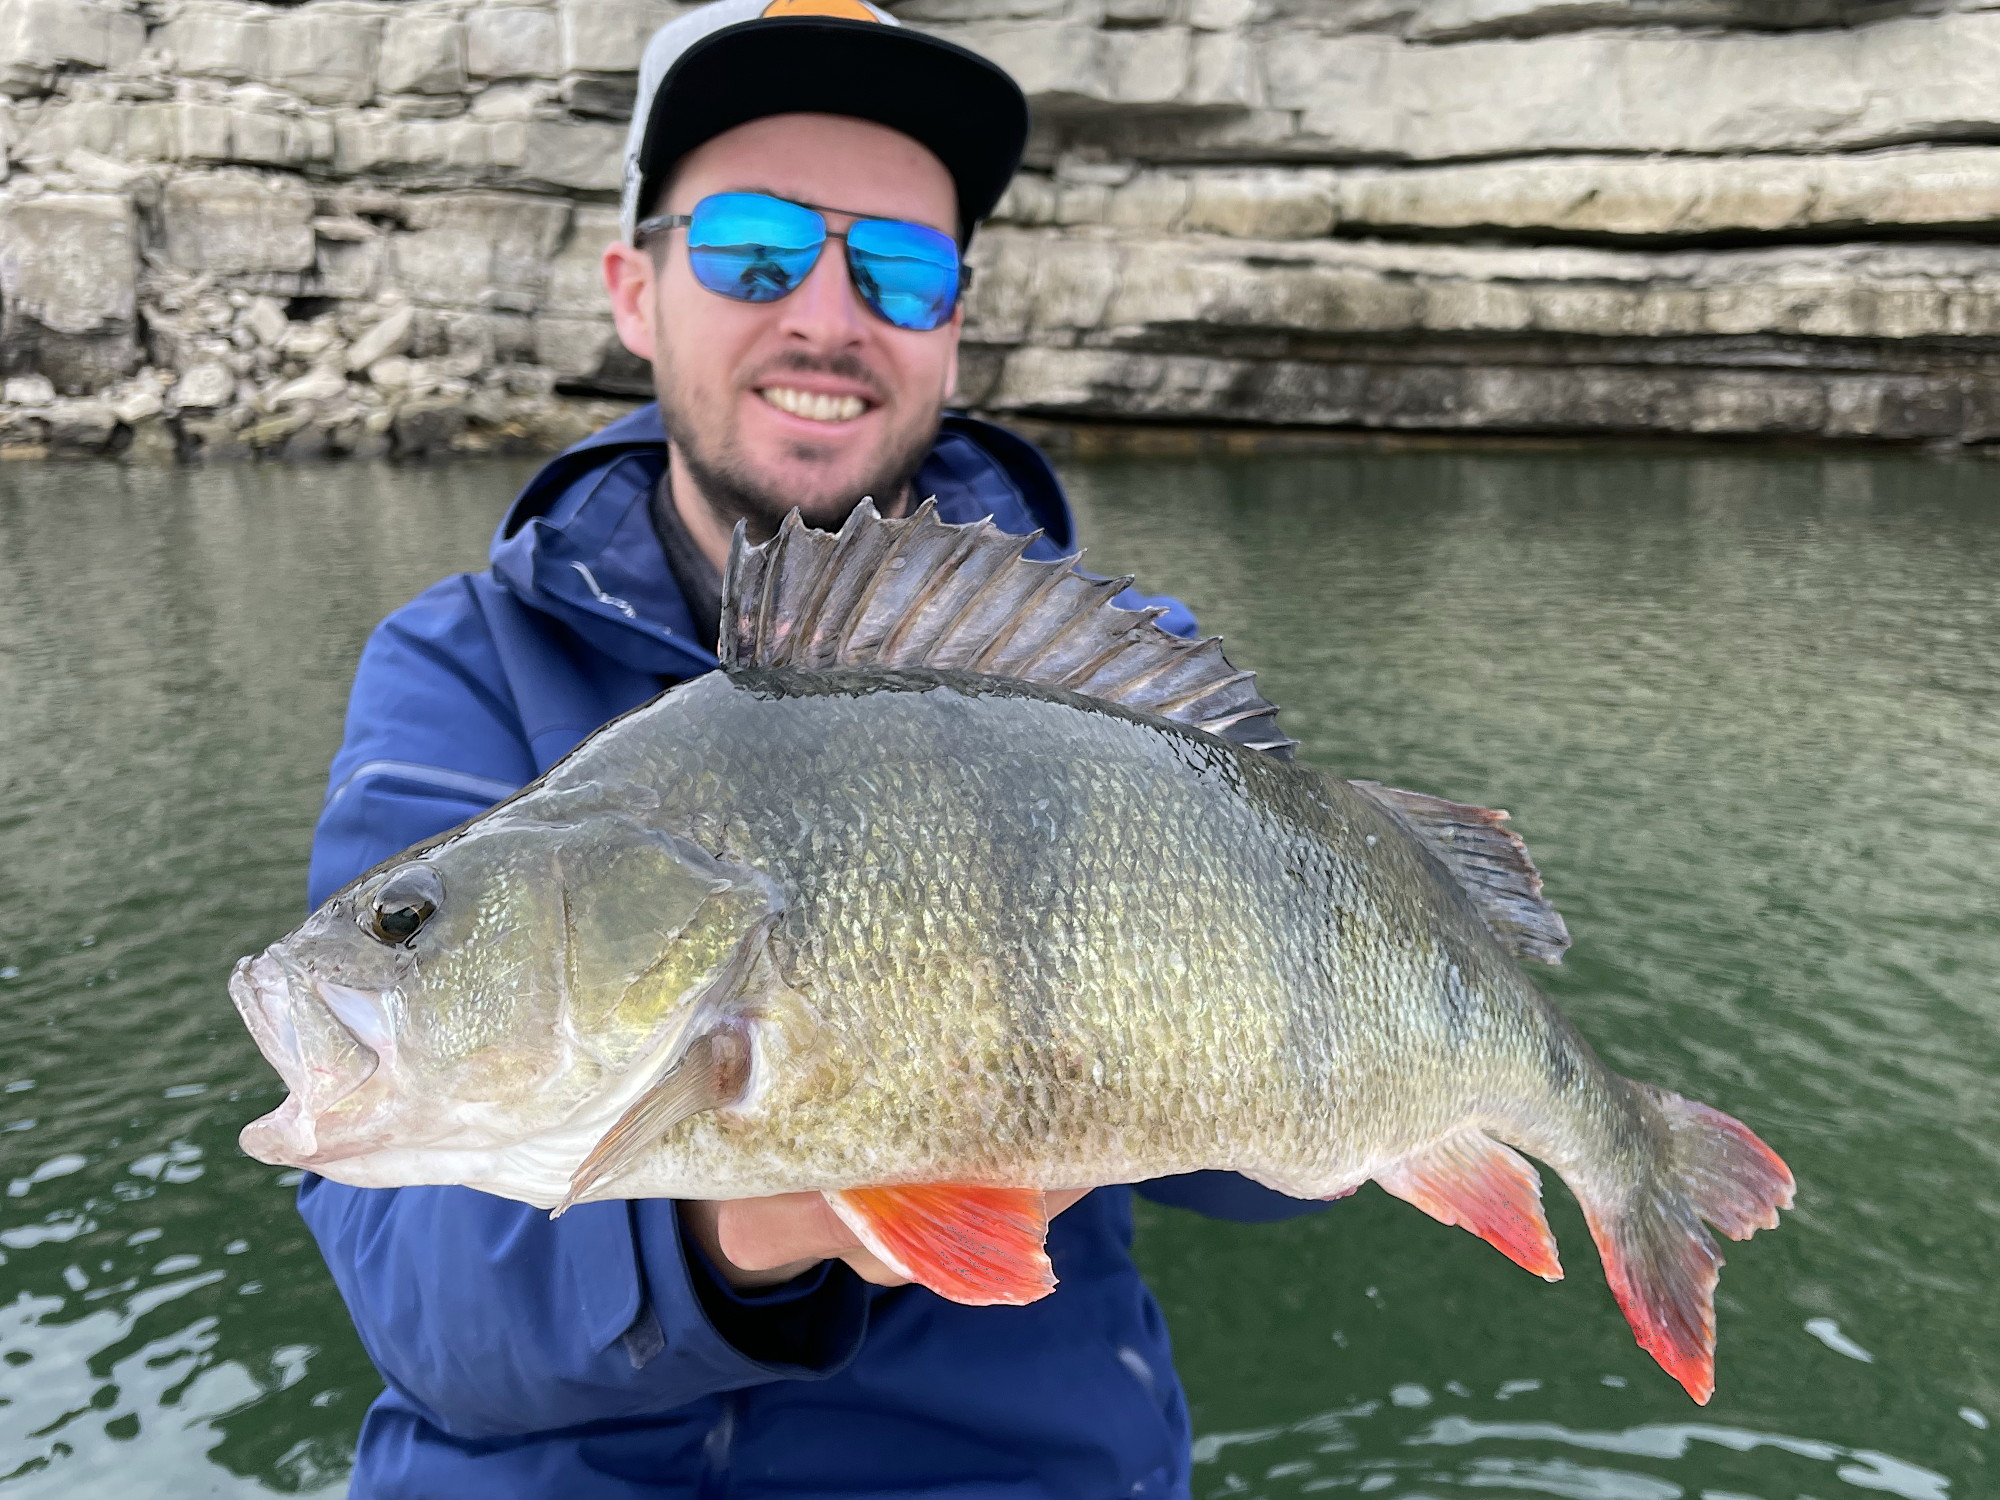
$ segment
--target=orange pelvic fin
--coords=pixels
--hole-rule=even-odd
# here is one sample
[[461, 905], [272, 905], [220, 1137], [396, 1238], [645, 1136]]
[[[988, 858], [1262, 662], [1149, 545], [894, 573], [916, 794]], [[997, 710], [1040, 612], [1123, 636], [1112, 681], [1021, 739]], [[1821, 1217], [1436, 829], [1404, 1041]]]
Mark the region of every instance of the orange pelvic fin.
[[1460, 1225], [1481, 1237], [1526, 1270], [1553, 1282], [1563, 1276], [1555, 1244], [1541, 1206], [1539, 1177], [1534, 1167], [1522, 1156], [1474, 1128], [1453, 1134], [1403, 1159], [1374, 1178], [1386, 1191], [1412, 1204], [1444, 1223]]
[[1057, 1283], [1044, 1246], [1048, 1220], [1041, 1190], [942, 1184], [826, 1191], [827, 1202], [869, 1250], [893, 1270], [949, 1300], [971, 1306], [1027, 1304], [1048, 1295]]

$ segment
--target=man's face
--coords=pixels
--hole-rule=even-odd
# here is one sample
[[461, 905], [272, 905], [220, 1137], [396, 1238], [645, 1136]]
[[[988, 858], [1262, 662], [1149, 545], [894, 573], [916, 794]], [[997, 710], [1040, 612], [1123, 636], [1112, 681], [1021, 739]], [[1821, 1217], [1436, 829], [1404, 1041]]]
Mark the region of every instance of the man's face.
[[[703, 288], [690, 271], [684, 230], [671, 230], [623, 261], [636, 285], [611, 284], [621, 336], [633, 352], [650, 359], [666, 427], [679, 462], [726, 526], [742, 515], [761, 536], [796, 505], [814, 522], [836, 525], [865, 494], [887, 509], [898, 502], [936, 435], [941, 409], [954, 384], [962, 310], [947, 325], [926, 333], [899, 329], [869, 311], [854, 290], [839, 242], [830, 239], [808, 277], [791, 294], [769, 303], [741, 303]], [[657, 211], [684, 214], [714, 192], [753, 192], [851, 212], [826, 214], [831, 231], [844, 231], [856, 216], [911, 220], [954, 234], [958, 216], [954, 186], [942, 163], [911, 138], [876, 124], [839, 116], [797, 114], [759, 119], [720, 135], [683, 158]]]

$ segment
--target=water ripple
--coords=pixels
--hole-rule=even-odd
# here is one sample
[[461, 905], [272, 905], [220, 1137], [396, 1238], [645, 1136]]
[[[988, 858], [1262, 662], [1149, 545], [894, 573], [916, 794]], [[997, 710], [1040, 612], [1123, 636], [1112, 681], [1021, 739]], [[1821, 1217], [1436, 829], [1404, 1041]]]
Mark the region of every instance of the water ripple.
[[[1784, 1229], [1727, 1250], [1716, 1402], [1700, 1416], [1634, 1345], [1598, 1275], [1575, 1206], [1551, 1184], [1550, 1214], [1573, 1275], [1544, 1286], [1478, 1243], [1370, 1190], [1311, 1220], [1241, 1228], [1142, 1207], [1138, 1252], [1168, 1314], [1195, 1421], [1197, 1495], [1577, 1496], [1595, 1500], [1831, 1500], [1839, 1494], [1980, 1500], [1996, 1464], [2000, 1171], [2000, 918], [1989, 873], [2000, 836], [2000, 519], [1989, 466], [1877, 457], [1595, 454], [1560, 457], [1444, 455], [1089, 466], [1073, 473], [1094, 562], [1187, 596], [1270, 693], [1314, 764], [1512, 809], [1578, 942], [1546, 984], [1613, 1064], [1738, 1112], [1787, 1153], [1802, 1184]], [[0, 1059], [0, 1496], [337, 1493], [362, 1409], [378, 1387], [278, 1174], [240, 1157], [234, 1133], [279, 1094], [221, 994], [228, 963], [290, 924], [302, 900], [304, 852], [356, 652], [371, 623], [439, 575], [475, 562], [525, 466], [463, 464], [446, 470], [10, 468], [0, 496]]]

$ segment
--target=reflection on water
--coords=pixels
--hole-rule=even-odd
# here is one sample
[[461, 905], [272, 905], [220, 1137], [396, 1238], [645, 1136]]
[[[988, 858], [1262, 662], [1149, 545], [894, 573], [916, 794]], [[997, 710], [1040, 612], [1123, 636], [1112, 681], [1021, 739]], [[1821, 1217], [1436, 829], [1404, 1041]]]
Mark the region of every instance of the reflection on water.
[[[1750, 1496], [1995, 1493], [1987, 1417], [1999, 1410], [1995, 1164], [2000, 1164], [2000, 930], [1988, 860], [2000, 813], [2000, 474], [1897, 458], [1431, 456], [1206, 466], [1126, 465], [1081, 474], [1107, 567], [1172, 576], [1253, 664], [1309, 757], [1340, 770], [1513, 810], [1577, 939], [1566, 965], [1542, 980], [1615, 1066], [1736, 1112], [1783, 1151], [1800, 1178], [1800, 1205], [1780, 1231], [1729, 1249], [1720, 1295], [1719, 1393], [1701, 1420], [1629, 1341], [1566, 1192], [1552, 1190], [1552, 1218], [1571, 1277], [1541, 1286], [1481, 1246], [1371, 1192], [1305, 1223], [1246, 1231], [1156, 1210], [1145, 1218], [1141, 1257], [1167, 1305], [1202, 1432], [1247, 1434], [1198, 1467], [1198, 1492], [1284, 1495], [1348, 1486], [1364, 1492]], [[1671, 1453], [1598, 1439], [1685, 1432]], [[1346, 1414], [1333, 1455], [1314, 1423]]]
[[296, 921], [303, 898], [303, 842], [321, 795], [354, 657], [372, 620], [444, 572], [480, 559], [493, 519], [523, 471], [499, 466], [474, 471], [248, 470], [181, 475], [73, 466], [0, 471], [0, 982], [0, 1456], [0, 1491], [12, 1496], [252, 1494], [339, 1488], [359, 1415], [377, 1384], [291, 1205], [290, 1178], [237, 1153], [236, 1129], [283, 1094], [248, 1042], [220, 987], [230, 961]]
[[[1196, 1443], [1197, 1463], [1217, 1464], [1231, 1446], [1253, 1447], [1283, 1437], [1306, 1441], [1317, 1458], [1295, 1459], [1266, 1468], [1266, 1480], [1297, 1480], [1300, 1494], [1347, 1489], [1415, 1495], [1408, 1485], [1517, 1490], [1587, 1500], [1675, 1500], [1686, 1493], [1665, 1464], [1655, 1474], [1567, 1457], [1517, 1457], [1506, 1454], [1508, 1443], [1649, 1460], [1683, 1461], [1701, 1443], [1742, 1455], [1768, 1449], [1801, 1460], [1783, 1480], [1798, 1490], [1827, 1479], [1912, 1500], [1945, 1500], [1949, 1481], [1935, 1472], [1879, 1452], [1706, 1423], [1649, 1424], [1618, 1431], [1577, 1431], [1556, 1423], [1478, 1422], [1459, 1415], [1433, 1419], [1411, 1431], [1394, 1409], [1431, 1407], [1433, 1394], [1419, 1385], [1400, 1385], [1383, 1401], [1371, 1401], [1310, 1417], [1288, 1427], [1206, 1435]], [[1481, 1447], [1490, 1451], [1461, 1461], [1420, 1452], [1400, 1457], [1355, 1458], [1363, 1443], [1363, 1431], [1373, 1447], [1389, 1442], [1411, 1449]], [[1730, 1500], [1729, 1492], [1704, 1487], [1707, 1500]], [[1461, 1385], [1449, 1394], [1471, 1398]], [[1765, 1472], [1775, 1479], [1781, 1472], [1767, 1465]]]
[[[1728, 1249], [1716, 1402], [1698, 1410], [1630, 1342], [1567, 1194], [1550, 1190], [1571, 1279], [1551, 1287], [1372, 1189], [1309, 1221], [1250, 1228], [1143, 1210], [1139, 1253], [1169, 1312], [1197, 1423], [1196, 1495], [1572, 1496], [1595, 1500], [1823, 1500], [1871, 1493], [1934, 1500], [2000, 1493], [1994, 1474], [2000, 1137], [2000, 922], [1987, 873], [2000, 815], [2000, 473], [1902, 458], [1469, 454], [1086, 465], [1073, 474], [1097, 563], [1181, 591], [1254, 667], [1309, 757], [1343, 771], [1513, 809], [1578, 940], [1548, 986], [1615, 1065], [1736, 1112], [1783, 1151], [1802, 1181], [1783, 1230]], [[0, 471], [0, 1275], [0, 1495], [338, 1493], [358, 1416], [377, 1387], [277, 1173], [236, 1153], [234, 1132], [280, 1096], [222, 994], [228, 964], [296, 919], [309, 830], [354, 656], [370, 622], [438, 575], [476, 562], [521, 466], [146, 474], [80, 466]]]

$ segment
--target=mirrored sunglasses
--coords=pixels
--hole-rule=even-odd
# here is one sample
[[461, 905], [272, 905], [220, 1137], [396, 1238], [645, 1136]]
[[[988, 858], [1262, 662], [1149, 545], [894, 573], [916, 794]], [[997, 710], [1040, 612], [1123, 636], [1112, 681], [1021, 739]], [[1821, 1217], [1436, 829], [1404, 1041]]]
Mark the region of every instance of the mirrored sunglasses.
[[969, 275], [952, 237], [927, 225], [895, 220], [858, 218], [845, 232], [832, 233], [819, 209], [761, 194], [724, 192], [701, 199], [690, 214], [659, 215], [642, 221], [635, 228], [636, 243], [664, 229], [686, 228], [690, 266], [697, 281], [708, 290], [739, 301], [757, 303], [778, 300], [795, 290], [813, 270], [828, 239], [842, 240], [852, 282], [866, 307], [892, 325], [912, 331], [932, 331], [948, 321]]

